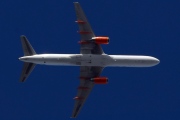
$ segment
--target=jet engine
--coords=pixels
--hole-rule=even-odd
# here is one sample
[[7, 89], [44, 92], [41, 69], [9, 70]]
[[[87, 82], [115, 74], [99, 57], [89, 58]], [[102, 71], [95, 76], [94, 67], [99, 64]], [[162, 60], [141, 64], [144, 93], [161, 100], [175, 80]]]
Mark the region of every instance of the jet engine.
[[109, 39], [110, 41], [109, 37], [92, 37], [92, 39], [95, 43], [100, 44], [109, 44]]
[[108, 82], [108, 78], [104, 77], [97, 77], [95, 78], [91, 78], [91, 82], [92, 81], [96, 84], [107, 84]]

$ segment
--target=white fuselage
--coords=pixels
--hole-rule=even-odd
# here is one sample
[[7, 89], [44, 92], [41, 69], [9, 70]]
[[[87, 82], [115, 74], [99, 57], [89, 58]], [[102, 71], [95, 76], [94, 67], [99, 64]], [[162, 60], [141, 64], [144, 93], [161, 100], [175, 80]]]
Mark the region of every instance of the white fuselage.
[[104, 54], [100, 55], [90, 54], [36, 54], [36, 55], [20, 57], [19, 59], [22, 61], [27, 62], [38, 64], [51, 65], [56, 65], [75, 66], [100, 66], [105, 67], [109, 66], [116, 67], [150, 67], [158, 64], [159, 62], [160, 61], [156, 58], [149, 56], [142, 56], [124, 55], [110, 55]]

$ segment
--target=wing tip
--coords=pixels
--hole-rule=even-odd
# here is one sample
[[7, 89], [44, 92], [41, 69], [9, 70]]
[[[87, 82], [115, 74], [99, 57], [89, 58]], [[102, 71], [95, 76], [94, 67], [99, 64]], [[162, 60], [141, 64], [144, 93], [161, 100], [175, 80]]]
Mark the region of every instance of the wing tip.
[[79, 2], [72, 2], [75, 4], [79, 4]]
[[21, 35], [20, 37], [27, 37], [25, 35]]

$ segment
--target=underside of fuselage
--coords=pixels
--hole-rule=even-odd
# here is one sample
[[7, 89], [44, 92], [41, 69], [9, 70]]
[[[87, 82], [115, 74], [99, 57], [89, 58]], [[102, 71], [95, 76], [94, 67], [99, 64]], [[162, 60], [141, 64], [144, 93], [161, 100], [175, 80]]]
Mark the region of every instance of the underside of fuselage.
[[148, 67], [153, 66], [159, 63], [159, 60], [153, 57], [149, 56], [141, 56], [123, 55], [109, 55], [105, 54], [101, 55], [87, 54], [38, 54], [40, 55], [36, 55], [20, 57], [19, 59], [25, 62], [36, 63], [34, 64], [51, 65], [55, 65], [74, 66], [100, 66], [105, 67], [109, 66], [116, 67]]

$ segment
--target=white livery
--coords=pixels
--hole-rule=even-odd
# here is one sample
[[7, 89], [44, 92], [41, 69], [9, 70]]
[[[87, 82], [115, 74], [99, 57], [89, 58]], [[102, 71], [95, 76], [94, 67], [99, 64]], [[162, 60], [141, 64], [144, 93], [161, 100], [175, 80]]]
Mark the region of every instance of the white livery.
[[75, 66], [93, 66], [110, 67], [150, 67], [158, 64], [159, 62], [159, 60], [157, 58], [149, 56], [142, 56], [124, 55], [111, 55], [103, 54], [99, 55], [89, 54], [35, 54], [37, 55], [27, 56], [21, 57], [19, 58], [21, 61], [35, 63], [35, 64], [52, 65], [56, 65]]
[[79, 42], [80, 46], [81, 44], [80, 50], [80, 54], [37, 54], [27, 39], [24, 35], [21, 36], [21, 40], [24, 54], [24, 56], [18, 59], [24, 62], [24, 64], [22, 72], [20, 79], [21, 82], [24, 82], [27, 78], [37, 63], [38, 64], [44, 65], [67, 66], [80, 66], [80, 84], [78, 88], [77, 96], [75, 98], [74, 96], [75, 102], [75, 106], [74, 104], [73, 112], [71, 117], [73, 118], [77, 117], [78, 114], [83, 105], [92, 89], [95, 84], [107, 84], [108, 82], [108, 78], [106, 77], [101, 77], [100, 75], [102, 71], [105, 67], [149, 67], [157, 65], [160, 62], [157, 58], [149, 56], [145, 56], [125, 55], [111, 55], [105, 54], [101, 46], [101, 44], [108, 44], [109, 42], [109, 37], [99, 36], [95, 36], [95, 35], [82, 9], [79, 3], [75, 1], [75, 4], [74, 2], [77, 19], [76, 23], [78, 24], [79, 28], [78, 34], [79, 33], [81, 37], [81, 39]]

